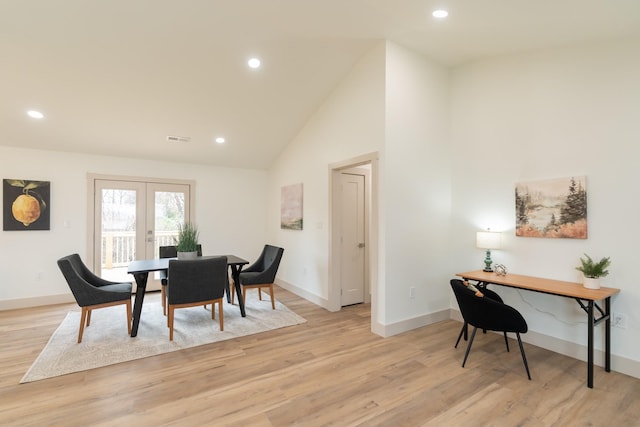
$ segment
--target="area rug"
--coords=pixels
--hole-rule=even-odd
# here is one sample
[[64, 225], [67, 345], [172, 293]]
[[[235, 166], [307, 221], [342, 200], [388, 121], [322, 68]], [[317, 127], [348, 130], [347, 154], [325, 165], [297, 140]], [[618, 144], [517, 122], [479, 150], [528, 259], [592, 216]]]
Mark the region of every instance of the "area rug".
[[276, 300], [276, 309], [272, 310], [268, 296], [262, 301], [258, 301], [257, 292], [249, 292], [245, 306], [247, 316], [242, 319], [238, 305], [231, 305], [224, 301], [224, 331], [220, 332], [216, 309], [216, 320], [211, 320], [211, 306], [175, 309], [174, 332], [174, 340], [169, 342], [169, 331], [166, 318], [162, 313], [161, 301], [145, 300], [142, 311], [137, 335], [134, 339], [127, 334], [125, 307], [123, 305], [94, 310], [91, 319], [91, 324], [84, 332], [82, 343], [78, 344], [77, 340], [80, 318], [80, 310], [69, 312], [40, 354], [19, 383], [25, 383], [156, 355], [160, 354], [304, 323], [305, 319], [298, 315]]

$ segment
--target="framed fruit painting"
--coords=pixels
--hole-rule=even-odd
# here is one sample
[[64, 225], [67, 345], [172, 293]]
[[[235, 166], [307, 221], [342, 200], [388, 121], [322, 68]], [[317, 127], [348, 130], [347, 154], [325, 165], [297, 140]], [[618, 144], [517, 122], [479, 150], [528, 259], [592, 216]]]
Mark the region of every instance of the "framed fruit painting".
[[32, 230], [50, 230], [50, 181], [44, 181], [24, 180], [16, 179], [3, 179], [3, 231], [9, 231]]

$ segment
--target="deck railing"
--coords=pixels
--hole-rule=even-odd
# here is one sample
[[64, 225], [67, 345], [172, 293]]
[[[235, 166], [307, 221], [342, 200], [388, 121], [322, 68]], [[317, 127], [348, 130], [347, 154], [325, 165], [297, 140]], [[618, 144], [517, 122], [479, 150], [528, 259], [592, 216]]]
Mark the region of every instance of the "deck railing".
[[[102, 269], [108, 269], [126, 266], [132, 261], [136, 259], [136, 235], [135, 231], [118, 231], [114, 232], [102, 232]], [[174, 236], [177, 237], [177, 231], [155, 232], [154, 254], [158, 254], [160, 246], [175, 245]]]

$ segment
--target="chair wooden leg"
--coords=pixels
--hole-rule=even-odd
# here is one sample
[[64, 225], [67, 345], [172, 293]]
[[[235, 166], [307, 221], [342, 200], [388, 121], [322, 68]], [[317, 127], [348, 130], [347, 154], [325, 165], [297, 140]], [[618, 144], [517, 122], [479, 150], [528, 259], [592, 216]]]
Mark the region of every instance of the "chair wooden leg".
[[271, 298], [271, 301], [272, 309], [275, 310], [275, 304], [274, 291], [273, 284], [270, 284], [269, 286]]
[[223, 302], [221, 298], [218, 302], [219, 319], [220, 331], [224, 331], [224, 319], [223, 306]]
[[128, 334], [131, 335], [132, 329], [132, 306], [130, 298], [126, 303], [127, 324], [128, 328]]
[[166, 315], [166, 287], [167, 286], [163, 285], [161, 287], [161, 297], [162, 303], [163, 315], [167, 316]]
[[85, 323], [87, 320], [87, 314], [88, 310], [86, 307], [82, 307], [80, 323], [79, 332], [78, 336], [77, 343], [81, 343], [84, 329], [85, 325]]
[[235, 296], [235, 283], [234, 285], [230, 285], [231, 287], [231, 302], [232, 306], [234, 304]]
[[517, 337], [522, 357], [523, 361], [528, 377], [529, 381], [531, 378], [524, 350], [520, 335], [520, 333], [516, 332]]
[[258, 289], [259, 296], [259, 300], [262, 301], [262, 292], [260, 286]]
[[212, 320], [215, 320], [215, 307], [217, 303], [219, 315], [219, 320], [220, 330], [223, 331], [224, 329], [224, 323], [223, 304], [223, 298], [222, 298], [212, 301]]
[[169, 305], [168, 308], [168, 316], [169, 338], [171, 342], [173, 340], [174, 322], [174, 309], [173, 305]]
[[470, 338], [469, 339], [468, 345], [465, 354], [464, 359], [462, 365], [462, 367], [464, 367], [466, 363], [472, 344], [476, 333], [478, 328], [474, 327]]
[[90, 326], [91, 315], [92, 311], [91, 308], [87, 307], [86, 328]]

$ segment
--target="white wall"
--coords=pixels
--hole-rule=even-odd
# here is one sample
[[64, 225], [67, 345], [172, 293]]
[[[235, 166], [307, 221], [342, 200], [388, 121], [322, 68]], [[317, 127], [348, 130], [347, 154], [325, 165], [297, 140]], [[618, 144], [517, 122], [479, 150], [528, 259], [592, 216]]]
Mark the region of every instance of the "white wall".
[[[638, 197], [640, 120], [640, 39], [516, 55], [477, 62], [454, 69], [452, 82], [453, 204], [453, 242], [456, 273], [482, 268], [483, 251], [475, 248], [475, 232], [487, 227], [504, 232], [505, 249], [493, 252], [494, 261], [506, 264], [510, 272], [569, 281], [579, 281], [578, 259], [585, 252], [595, 257], [611, 256], [612, 265], [603, 285], [620, 288], [621, 295], [613, 297], [613, 311], [627, 314], [627, 329], [613, 329], [612, 352], [621, 359], [640, 361], [640, 343], [638, 339], [640, 292], [634, 272], [640, 238], [640, 230], [637, 226], [640, 201]], [[588, 197], [588, 240], [515, 238], [514, 182], [568, 177], [586, 174]], [[568, 342], [586, 345], [586, 317], [574, 300], [501, 288], [497, 290], [508, 303], [521, 310], [532, 331]], [[603, 348], [600, 329], [596, 328], [596, 348]]]
[[[429, 323], [433, 320], [429, 315], [448, 309], [450, 291], [446, 285], [451, 274], [450, 247], [451, 181], [449, 138], [449, 74], [447, 69], [413, 52], [393, 43], [388, 43], [386, 66], [386, 131], [384, 180], [382, 184], [384, 195], [384, 221], [386, 274], [384, 284], [385, 318], [381, 319], [386, 326], [385, 336]], [[410, 287], [415, 288], [415, 298], [410, 298]]]
[[[364, 154], [381, 150], [384, 140], [384, 64], [385, 46], [382, 42], [358, 62], [340, 84], [330, 95], [279, 157], [270, 170], [269, 177], [269, 217], [268, 232], [271, 240], [286, 249], [277, 275], [283, 285], [319, 304], [327, 307], [329, 280], [328, 262], [329, 226], [329, 165]], [[302, 182], [304, 187], [304, 227], [303, 231], [280, 230], [280, 218], [281, 186]]]
[[[0, 164], [1, 178], [42, 180], [51, 182], [50, 231], [0, 231], [0, 309], [23, 305], [22, 300], [32, 303], [55, 301], [72, 297], [55, 261], [62, 256], [76, 251], [85, 259], [87, 243], [87, 173], [196, 180], [196, 218], [201, 234], [201, 240], [206, 254], [232, 253], [253, 261], [259, 254], [266, 239], [266, 171], [221, 168], [110, 157], [22, 149], [0, 146]], [[68, 221], [70, 228], [63, 228], [63, 221]]]
[[[380, 44], [360, 61], [282, 154], [270, 172], [270, 212], [269, 235], [286, 250], [279, 276], [285, 286], [326, 306], [330, 286], [328, 265], [329, 165], [344, 160], [375, 151], [379, 153], [379, 186], [378, 190], [379, 228], [375, 231], [379, 239], [378, 299], [372, 312], [380, 326], [373, 328], [382, 335], [394, 334], [429, 322], [424, 316], [434, 312], [446, 311], [448, 317], [449, 293], [442, 283], [447, 281], [450, 273], [447, 254], [450, 205], [450, 181], [448, 141], [448, 70], [391, 42]], [[280, 186], [296, 183], [304, 183], [304, 213], [305, 229], [301, 231], [279, 230]], [[409, 299], [409, 287], [416, 287], [415, 299]]]

